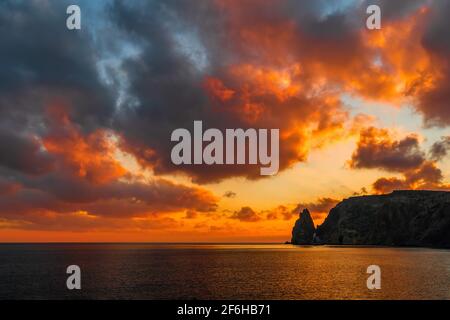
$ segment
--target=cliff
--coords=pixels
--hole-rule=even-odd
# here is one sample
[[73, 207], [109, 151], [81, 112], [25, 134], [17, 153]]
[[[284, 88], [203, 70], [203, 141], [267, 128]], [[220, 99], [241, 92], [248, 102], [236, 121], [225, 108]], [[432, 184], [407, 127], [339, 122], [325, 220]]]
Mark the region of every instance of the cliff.
[[[440, 191], [411, 191], [395, 191], [390, 194], [382, 195], [352, 197], [344, 200], [331, 209], [323, 224], [317, 227], [316, 234], [324, 244], [375, 245], [444, 247], [450, 249], [450, 192]], [[301, 222], [298, 228], [294, 227], [293, 234], [293, 240], [299, 233], [300, 235], [311, 232], [309, 227], [303, 230]]]

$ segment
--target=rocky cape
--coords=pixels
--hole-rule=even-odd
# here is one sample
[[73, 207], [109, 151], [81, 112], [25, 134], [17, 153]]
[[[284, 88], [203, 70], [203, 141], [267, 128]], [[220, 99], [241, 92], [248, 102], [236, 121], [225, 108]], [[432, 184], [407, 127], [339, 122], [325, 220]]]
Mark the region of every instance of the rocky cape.
[[376, 195], [352, 197], [344, 200], [335, 206], [329, 213], [323, 224], [315, 228], [310, 214], [307, 209], [302, 211], [293, 229], [291, 243], [296, 244], [369, 245], [404, 246], [416, 246], [446, 248], [450, 248], [450, 192], [441, 191], [403, 190], [384, 195]]

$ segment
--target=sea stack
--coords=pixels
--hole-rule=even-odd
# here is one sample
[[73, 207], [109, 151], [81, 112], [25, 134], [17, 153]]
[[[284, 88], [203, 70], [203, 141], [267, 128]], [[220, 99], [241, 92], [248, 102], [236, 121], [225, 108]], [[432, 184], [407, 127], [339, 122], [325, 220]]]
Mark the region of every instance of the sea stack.
[[312, 244], [315, 234], [315, 227], [309, 211], [305, 208], [300, 214], [293, 228], [292, 232], [292, 236], [291, 243], [297, 245], [308, 244]]

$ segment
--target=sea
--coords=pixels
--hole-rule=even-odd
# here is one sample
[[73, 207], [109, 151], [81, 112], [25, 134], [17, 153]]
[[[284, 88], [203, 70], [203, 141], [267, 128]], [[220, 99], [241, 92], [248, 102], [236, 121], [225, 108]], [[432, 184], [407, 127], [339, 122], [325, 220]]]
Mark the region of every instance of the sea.
[[[39, 299], [209, 299], [301, 300], [332, 299], [450, 299], [450, 250], [439, 249], [347, 246], [297, 246], [285, 244], [195, 244], [151, 243], [50, 243], [24, 244], [0, 244], [0, 300]], [[66, 271], [71, 264], [79, 267], [80, 289], [68, 290], [67, 280], [72, 274]], [[367, 283], [372, 274], [368, 272], [369, 266], [379, 266], [380, 289], [369, 289]]]

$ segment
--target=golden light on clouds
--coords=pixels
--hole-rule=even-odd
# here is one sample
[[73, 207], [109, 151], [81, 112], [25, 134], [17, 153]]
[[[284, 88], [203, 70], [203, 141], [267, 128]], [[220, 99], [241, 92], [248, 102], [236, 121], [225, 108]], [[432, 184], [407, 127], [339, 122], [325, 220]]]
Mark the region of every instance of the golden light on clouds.
[[[450, 123], [450, 46], [443, 36], [449, 27], [444, 4], [425, 1], [419, 6], [404, 3], [395, 9], [386, 6], [381, 30], [366, 30], [361, 2], [332, 8], [318, 2], [216, 0], [193, 4], [189, 11], [177, 2], [167, 4], [164, 10], [155, 10], [147, 3], [140, 9], [126, 4], [112, 7], [113, 15], [101, 15], [97, 18], [111, 27], [110, 34], [100, 36], [99, 25], [92, 26], [92, 31], [102, 42], [81, 34], [68, 43], [65, 34], [54, 27], [57, 21], [53, 15], [41, 16], [48, 8], [26, 17], [36, 4], [29, 2], [5, 8], [5, 24], [13, 26], [11, 38], [5, 34], [5, 65], [18, 66], [5, 69], [5, 76], [0, 78], [0, 146], [0, 241], [27, 241], [43, 239], [50, 241], [283, 241], [289, 239], [293, 222], [304, 207], [309, 207], [316, 224], [320, 224], [334, 205], [344, 198], [355, 195], [390, 192], [395, 189], [450, 189], [448, 127]], [[204, 165], [176, 166], [170, 160], [171, 132], [178, 128], [189, 128], [199, 119], [207, 128], [274, 128], [280, 130], [280, 171], [276, 176], [261, 177], [258, 166], [245, 165], [211, 166]], [[41, 32], [54, 35], [33, 43], [25, 31], [44, 21]], [[21, 24], [12, 18], [20, 10], [26, 13]]]

